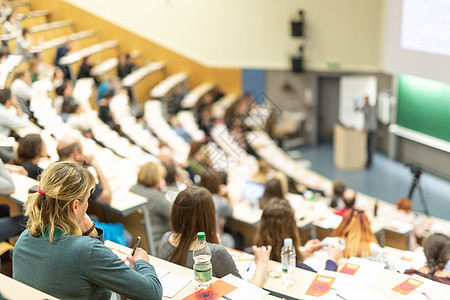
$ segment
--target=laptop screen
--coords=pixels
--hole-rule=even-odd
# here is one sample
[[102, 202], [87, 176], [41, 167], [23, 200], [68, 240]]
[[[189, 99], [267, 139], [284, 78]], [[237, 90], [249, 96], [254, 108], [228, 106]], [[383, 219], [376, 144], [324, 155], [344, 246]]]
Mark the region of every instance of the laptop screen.
[[252, 200], [256, 200], [260, 199], [263, 195], [265, 190], [265, 186], [261, 184], [254, 182], [250, 181], [246, 181], [246, 182], [243, 189], [242, 197], [243, 199]]

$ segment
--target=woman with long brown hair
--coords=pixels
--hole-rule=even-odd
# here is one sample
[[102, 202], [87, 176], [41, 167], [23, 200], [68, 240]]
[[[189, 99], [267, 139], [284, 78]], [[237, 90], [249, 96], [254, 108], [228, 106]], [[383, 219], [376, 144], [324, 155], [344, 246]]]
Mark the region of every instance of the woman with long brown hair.
[[[310, 256], [316, 251], [322, 249], [322, 244], [317, 240], [311, 240], [306, 243], [304, 247], [300, 247], [300, 239], [294, 213], [290, 205], [285, 199], [274, 198], [268, 202], [263, 211], [255, 239], [256, 246], [265, 245], [271, 245], [273, 250], [270, 257], [270, 260], [281, 261], [281, 249], [284, 244], [284, 239], [291, 238], [296, 251], [297, 267], [311, 271], [315, 271], [310, 267], [303, 263], [304, 258]], [[328, 259], [326, 262], [325, 270], [337, 271], [337, 262], [342, 256], [342, 252], [339, 248], [330, 247], [328, 251]]]
[[341, 238], [345, 240], [346, 244], [344, 251], [344, 257], [348, 258], [351, 257], [368, 257], [373, 255], [372, 250], [377, 247], [377, 240], [371, 229], [369, 220], [363, 211], [354, 209], [349, 209], [344, 213], [343, 218], [339, 226], [332, 234], [332, 236]]
[[[196, 242], [196, 236], [198, 232], [205, 232], [206, 237], [212, 254], [211, 261], [213, 268], [213, 275], [220, 278], [230, 273], [241, 278], [232, 258], [225, 248], [220, 243], [216, 229], [216, 220], [214, 203], [210, 192], [204, 188], [198, 187], [189, 187], [179, 193], [173, 204], [171, 218], [172, 231], [165, 233], [159, 246], [158, 252], [158, 256], [169, 261], [192, 269], [194, 264], [193, 255], [193, 248]], [[253, 247], [255, 256], [256, 272], [251, 282], [257, 285], [262, 285], [265, 270], [269, 258], [271, 247], [264, 247]]]
[[440, 233], [436, 233], [426, 238], [424, 245], [424, 252], [427, 261], [427, 265], [417, 270], [413, 269], [407, 270], [405, 272], [406, 274], [411, 275], [416, 274], [430, 279], [438, 282], [450, 285], [450, 270], [448, 269], [450, 265], [450, 237], [444, 234]]
[[80, 164], [72, 162], [57, 162], [45, 169], [40, 178], [39, 188], [37, 192], [30, 195], [25, 205], [25, 216], [29, 217], [27, 228], [20, 236], [15, 246], [13, 256], [13, 277], [19, 281], [61, 299], [111, 299], [111, 290], [116, 292], [128, 298], [139, 299], [162, 299], [162, 287], [153, 266], [149, 262], [149, 257], [143, 249], [137, 248], [133, 256], [128, 255], [129, 266], [103, 244], [103, 231], [97, 228], [86, 213], [88, 206], [88, 199], [95, 186], [95, 180], [92, 174]]

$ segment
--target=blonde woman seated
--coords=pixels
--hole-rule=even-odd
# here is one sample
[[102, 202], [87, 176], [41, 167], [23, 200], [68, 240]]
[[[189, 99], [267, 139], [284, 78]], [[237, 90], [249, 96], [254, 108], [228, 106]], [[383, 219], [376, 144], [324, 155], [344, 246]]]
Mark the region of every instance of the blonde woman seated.
[[348, 258], [351, 257], [374, 257], [374, 258], [383, 253], [383, 249], [379, 246], [376, 238], [371, 229], [369, 220], [363, 211], [354, 209], [349, 209], [344, 214], [341, 222], [337, 229], [330, 236], [342, 238], [346, 243], [344, 251], [344, 257]]
[[149, 262], [149, 257], [145, 251], [138, 248], [133, 256], [128, 256], [129, 267], [121, 259], [103, 244], [103, 233], [101, 229], [97, 229], [86, 213], [88, 206], [88, 199], [95, 186], [95, 179], [89, 171], [78, 163], [70, 162], [57, 162], [45, 169], [41, 175], [38, 192], [31, 195], [25, 205], [25, 215], [29, 217], [27, 228], [20, 236], [15, 246], [13, 256], [13, 276], [16, 280], [61, 299], [111, 299], [111, 290], [128, 298], [137, 299], [162, 299], [162, 287], [154, 268]]
[[[193, 268], [193, 248], [196, 242], [196, 236], [198, 232], [204, 232], [212, 254], [211, 259], [213, 276], [220, 278], [228, 274], [232, 274], [240, 278], [241, 277], [231, 256], [225, 248], [220, 243], [216, 229], [216, 225], [215, 208], [211, 193], [204, 188], [198, 187], [188, 187], [180, 192], [174, 201], [171, 216], [171, 221], [172, 231], [165, 233], [158, 248], [158, 257], [188, 268]], [[264, 276], [269, 259], [271, 247], [259, 247], [253, 246], [253, 253], [255, 257], [256, 270], [250, 282], [261, 287], [264, 283]]]
[[[304, 247], [300, 247], [300, 239], [293, 209], [287, 201], [282, 199], [274, 198], [264, 207], [255, 239], [256, 246], [267, 245], [271, 245], [273, 250], [269, 259], [281, 262], [281, 248], [283, 247], [285, 238], [291, 238], [296, 251], [297, 267], [310, 271], [317, 272], [313, 268], [303, 263], [303, 260], [309, 257], [315, 252], [323, 248], [320, 240], [309, 240]], [[325, 270], [337, 271], [337, 264], [342, 255], [342, 250], [337, 247], [330, 246], [328, 249], [328, 256], [325, 265]], [[250, 248], [245, 250], [250, 252]]]
[[148, 200], [148, 207], [150, 212], [151, 222], [152, 232], [156, 250], [164, 233], [169, 230], [169, 223], [172, 206], [171, 202], [166, 199], [165, 195], [160, 189], [165, 186], [166, 169], [161, 164], [154, 162], [148, 162], [140, 167], [138, 174], [138, 182], [130, 188], [130, 191], [147, 198]]

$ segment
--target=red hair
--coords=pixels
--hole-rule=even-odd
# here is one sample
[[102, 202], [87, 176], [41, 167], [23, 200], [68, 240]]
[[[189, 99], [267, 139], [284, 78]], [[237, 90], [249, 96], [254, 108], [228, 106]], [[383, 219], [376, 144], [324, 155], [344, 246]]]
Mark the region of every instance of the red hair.
[[399, 198], [396, 204], [397, 205], [397, 209], [401, 210], [405, 210], [403, 211], [407, 212], [411, 211], [412, 207], [412, 204], [410, 199], [405, 197], [406, 198]]

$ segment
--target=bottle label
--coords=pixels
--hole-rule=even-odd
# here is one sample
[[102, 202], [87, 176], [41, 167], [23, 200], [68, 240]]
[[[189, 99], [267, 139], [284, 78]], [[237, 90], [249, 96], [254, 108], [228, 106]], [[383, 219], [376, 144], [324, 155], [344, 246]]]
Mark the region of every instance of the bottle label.
[[283, 260], [282, 261], [282, 269], [283, 273], [288, 273], [289, 264], [287, 259]]
[[207, 282], [212, 280], [212, 265], [210, 264], [195, 264], [194, 267], [194, 272], [195, 280], [198, 282]]

